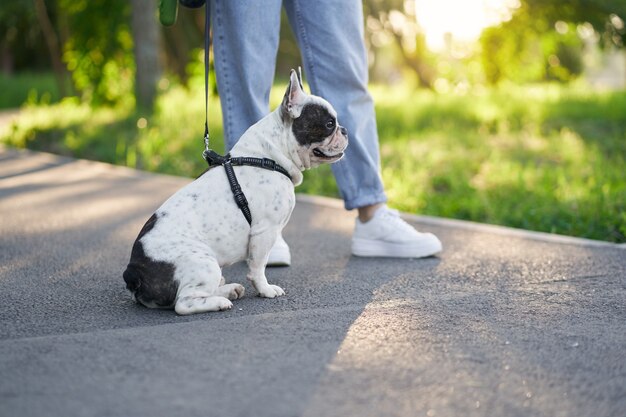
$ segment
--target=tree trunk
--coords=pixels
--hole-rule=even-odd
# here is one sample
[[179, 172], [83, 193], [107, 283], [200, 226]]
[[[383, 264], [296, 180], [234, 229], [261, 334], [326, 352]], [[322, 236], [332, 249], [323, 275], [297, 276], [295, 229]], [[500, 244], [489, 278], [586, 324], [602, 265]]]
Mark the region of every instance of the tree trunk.
[[9, 76], [13, 74], [14, 66], [14, 62], [13, 55], [8, 45], [4, 42], [0, 41], [0, 71], [5, 75]]
[[399, 49], [405, 64], [415, 72], [421, 85], [426, 88], [432, 90], [433, 86], [434, 71], [429, 65], [425, 63], [423, 59], [417, 54], [410, 55], [405, 49], [402, 43], [402, 36], [391, 30], [394, 39]]
[[64, 66], [61, 59], [61, 50], [58, 37], [50, 20], [44, 0], [34, 0], [37, 18], [44, 36], [45, 41], [50, 55], [51, 61], [61, 96], [66, 96], [66, 74]]
[[138, 108], [148, 111], [153, 109], [156, 96], [157, 84], [162, 73], [162, 66], [159, 58], [160, 46], [160, 30], [156, 16], [156, 2], [153, 0], [132, 0], [132, 15], [131, 24], [134, 46], [134, 53], [136, 66], [135, 85], [136, 100]]
[[365, 11], [371, 16], [379, 21], [382, 26], [388, 28], [387, 30], [392, 37], [398, 48], [405, 65], [414, 71], [421, 85], [424, 87], [433, 90], [433, 85], [434, 71], [425, 61], [420, 51], [409, 53], [405, 48], [402, 42], [402, 34], [395, 32], [390, 24], [388, 14], [389, 10], [402, 10], [402, 0], [389, 0], [385, 1], [369, 0], [364, 1]]
[[[191, 44], [187, 42], [184, 36], [183, 25], [179, 19], [178, 23], [166, 28], [163, 33], [166, 68], [174, 72], [179, 78], [183, 84], [187, 84], [187, 74], [186, 70], [187, 60], [189, 59], [191, 48]], [[200, 45], [200, 39], [199, 39], [195, 46]]]

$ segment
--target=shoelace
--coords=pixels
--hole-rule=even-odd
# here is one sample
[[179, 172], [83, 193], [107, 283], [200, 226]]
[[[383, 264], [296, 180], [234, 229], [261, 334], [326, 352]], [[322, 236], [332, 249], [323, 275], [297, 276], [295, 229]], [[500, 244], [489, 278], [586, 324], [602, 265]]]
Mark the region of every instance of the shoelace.
[[390, 215], [394, 217], [399, 217], [400, 215], [398, 210], [393, 209], [386, 207], [384, 207], [382, 213]]
[[403, 228], [409, 228], [414, 230], [414, 228], [401, 218], [398, 210], [393, 209], [386, 207], [379, 210], [384, 210], [379, 215], [386, 220], [392, 222]]
[[399, 220], [403, 222], [404, 222], [400, 217], [399, 211], [397, 210], [386, 207], [382, 207], [384, 208], [378, 209], [381, 211], [379, 215], [379, 216], [395, 221]]

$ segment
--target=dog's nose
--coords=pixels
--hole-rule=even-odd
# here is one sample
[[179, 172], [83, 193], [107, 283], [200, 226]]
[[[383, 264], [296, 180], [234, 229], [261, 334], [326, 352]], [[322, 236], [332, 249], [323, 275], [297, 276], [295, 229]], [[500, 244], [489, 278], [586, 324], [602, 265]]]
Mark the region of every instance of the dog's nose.
[[341, 134], [347, 137], [348, 136], [348, 132], [346, 128], [342, 126], [340, 128], [340, 132], [343, 133]]

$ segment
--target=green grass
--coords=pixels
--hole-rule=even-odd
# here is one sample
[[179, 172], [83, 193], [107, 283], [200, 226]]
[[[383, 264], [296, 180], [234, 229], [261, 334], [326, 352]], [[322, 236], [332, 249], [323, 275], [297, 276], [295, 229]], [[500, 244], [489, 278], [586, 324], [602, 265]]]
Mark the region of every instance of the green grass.
[[[376, 103], [381, 146], [382, 173], [391, 205], [407, 212], [457, 218], [616, 242], [626, 242], [626, 93], [594, 93], [578, 88], [543, 85], [534, 87], [507, 87], [497, 90], [479, 90], [463, 95], [444, 95], [404, 88], [371, 87]], [[68, 100], [55, 105], [26, 107], [18, 120], [0, 134], [0, 141], [18, 147], [26, 147], [168, 173], [193, 177], [202, 171], [203, 89], [197, 88], [191, 93], [180, 87], [173, 87], [162, 95], [154, 114], [147, 117], [147, 127], [138, 128], [139, 115], [128, 108], [96, 109]], [[299, 192], [339, 196], [330, 169], [326, 166], [307, 173]], [[212, 98], [211, 103], [212, 146], [219, 151], [224, 150], [218, 99]], [[284, 89], [280, 86], [273, 90], [272, 103], [278, 103]]]
[[10, 76], [0, 74], [0, 109], [15, 108], [22, 106], [25, 102], [38, 103], [47, 103], [56, 102], [61, 98], [58, 89], [54, 76], [50, 73], [20, 73]]
[[383, 173], [390, 199], [399, 209], [409, 211], [618, 242], [626, 242], [626, 93], [596, 94], [552, 86], [538, 88], [508, 89], [501, 91], [491, 91], [463, 96], [402, 93], [385, 101], [383, 92], [373, 94], [378, 97], [378, 113]]

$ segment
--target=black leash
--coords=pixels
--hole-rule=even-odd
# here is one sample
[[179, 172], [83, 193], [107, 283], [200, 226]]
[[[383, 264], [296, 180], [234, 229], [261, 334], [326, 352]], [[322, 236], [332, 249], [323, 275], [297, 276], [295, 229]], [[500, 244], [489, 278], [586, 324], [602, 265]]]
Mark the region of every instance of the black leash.
[[205, 52], [204, 56], [205, 72], [205, 125], [204, 140], [205, 148], [203, 152], [203, 157], [209, 166], [209, 169], [219, 165], [223, 166], [232, 192], [237, 205], [250, 225], [252, 222], [252, 218], [248, 203], [235, 174], [232, 166], [241, 166], [246, 165], [278, 172], [286, 176], [291, 180], [291, 177], [287, 170], [271, 159], [265, 158], [243, 157], [231, 157], [229, 153], [223, 156], [215, 152], [209, 148], [208, 106], [209, 78], [210, 29], [210, 0], [207, 0], [205, 6], [205, 35], [204, 44]]
[[204, 87], [205, 85], [205, 126], [204, 137], [205, 149], [203, 153], [203, 158], [208, 162], [208, 154], [210, 153], [209, 144], [208, 112], [209, 73], [210, 49], [210, 0], [205, 3], [205, 8], [204, 53], [204, 58], [205, 72], [204, 76], [205, 80]]

